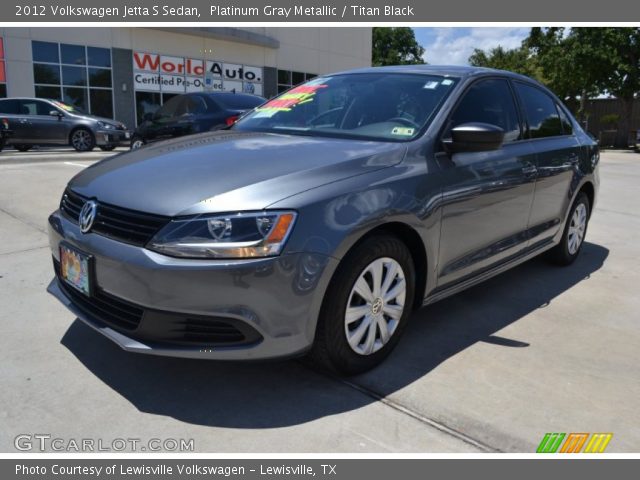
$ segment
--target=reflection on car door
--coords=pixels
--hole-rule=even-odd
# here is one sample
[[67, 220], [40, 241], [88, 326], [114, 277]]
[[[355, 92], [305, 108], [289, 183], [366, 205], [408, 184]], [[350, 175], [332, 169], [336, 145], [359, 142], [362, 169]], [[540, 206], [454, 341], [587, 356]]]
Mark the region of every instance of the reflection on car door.
[[483, 122], [501, 127], [505, 132], [505, 143], [497, 150], [481, 152], [439, 153], [438, 158], [442, 167], [443, 185], [441, 232], [438, 267], [438, 287], [443, 287], [457, 282], [519, 254], [527, 245], [527, 222], [533, 198], [535, 179], [535, 156], [529, 142], [522, 142], [523, 130], [510, 84], [504, 78], [492, 78], [477, 81], [469, 88], [453, 111], [444, 134], [443, 139], [450, 137], [450, 129], [461, 124], [471, 122]]
[[159, 140], [171, 138], [176, 135], [177, 124], [180, 118], [180, 115], [186, 111], [185, 98], [182, 94], [170, 99], [154, 114], [151, 125], [147, 133], [148, 140]]
[[570, 185], [575, 175], [581, 152], [580, 144], [573, 132], [573, 127], [566, 112], [544, 91], [532, 85], [513, 82], [525, 114], [531, 144], [536, 153], [536, 162], [538, 174], [529, 225], [532, 246], [549, 241], [564, 224], [564, 215], [570, 205]]

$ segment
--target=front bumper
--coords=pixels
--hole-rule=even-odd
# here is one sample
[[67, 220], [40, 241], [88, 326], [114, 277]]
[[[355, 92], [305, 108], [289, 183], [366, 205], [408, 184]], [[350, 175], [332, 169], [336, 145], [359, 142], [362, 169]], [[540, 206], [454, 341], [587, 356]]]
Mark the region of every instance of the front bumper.
[[129, 144], [132, 133], [128, 130], [104, 129], [98, 129], [95, 133], [96, 145], [101, 146], [118, 145]]
[[[196, 260], [171, 258], [139, 247], [122, 243], [94, 233], [83, 235], [77, 226], [58, 212], [51, 215], [48, 222], [50, 246], [55, 262], [59, 260], [59, 244], [63, 241], [94, 257], [94, 290], [104, 297], [93, 299], [95, 304], [87, 306], [84, 298], [56, 275], [47, 290], [82, 321], [128, 351], [168, 356], [228, 360], [272, 359], [300, 355], [310, 348], [313, 341], [320, 305], [329, 280], [338, 263], [332, 257], [309, 253], [297, 253], [268, 258], [240, 260]], [[117, 312], [141, 312], [139, 324], [118, 323], [108, 312], [111, 307]], [[209, 340], [202, 336], [202, 327], [205, 332], [242, 333], [242, 337], [231, 335], [233, 342], [221, 341], [216, 335]], [[110, 307], [104, 306], [105, 298]]]

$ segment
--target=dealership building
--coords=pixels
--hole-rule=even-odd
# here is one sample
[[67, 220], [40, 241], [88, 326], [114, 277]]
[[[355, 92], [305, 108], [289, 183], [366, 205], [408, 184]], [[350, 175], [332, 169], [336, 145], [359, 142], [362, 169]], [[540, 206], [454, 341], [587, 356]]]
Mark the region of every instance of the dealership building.
[[371, 65], [371, 28], [329, 28], [323, 27], [287, 28], [263, 27], [249, 28], [169, 27], [147, 28], [136, 27], [78, 28], [0, 28], [0, 97], [26, 96], [59, 99], [96, 115], [114, 118], [131, 127], [140, 123], [145, 114], [152, 112], [174, 95], [194, 91], [229, 91], [254, 93], [268, 98], [317, 75]]

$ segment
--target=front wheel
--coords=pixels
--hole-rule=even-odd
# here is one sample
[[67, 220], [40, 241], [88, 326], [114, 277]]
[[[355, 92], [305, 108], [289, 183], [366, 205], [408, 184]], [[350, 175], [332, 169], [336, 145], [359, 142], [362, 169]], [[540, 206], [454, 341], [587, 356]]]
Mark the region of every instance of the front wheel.
[[573, 263], [578, 256], [582, 247], [587, 228], [590, 215], [590, 204], [589, 199], [583, 191], [578, 196], [573, 205], [566, 224], [561, 241], [557, 246], [550, 250], [550, 257], [553, 262], [560, 265], [569, 265]]
[[388, 235], [376, 235], [364, 241], [343, 259], [325, 295], [317, 327], [315, 341], [310, 354], [312, 361], [324, 368], [342, 374], [352, 375], [371, 369], [383, 361], [397, 344], [411, 312], [414, 298], [415, 270], [411, 255], [405, 244], [396, 237]]
[[83, 152], [88, 152], [92, 150], [95, 146], [95, 139], [92, 132], [84, 128], [79, 128], [72, 132], [70, 140], [71, 145], [76, 151]]
[[138, 149], [144, 146], [146, 142], [145, 142], [143, 138], [138, 136], [135, 136], [131, 139], [130, 148], [132, 150]]

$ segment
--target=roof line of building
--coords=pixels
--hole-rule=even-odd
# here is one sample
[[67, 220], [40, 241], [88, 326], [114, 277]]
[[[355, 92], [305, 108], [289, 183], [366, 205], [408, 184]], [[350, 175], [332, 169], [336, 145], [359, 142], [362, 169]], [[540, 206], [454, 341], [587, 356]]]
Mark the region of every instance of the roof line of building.
[[211, 38], [221, 40], [247, 44], [269, 48], [276, 49], [280, 48], [280, 42], [275, 38], [237, 28], [227, 27], [152, 27], [152, 29], [187, 35]]

